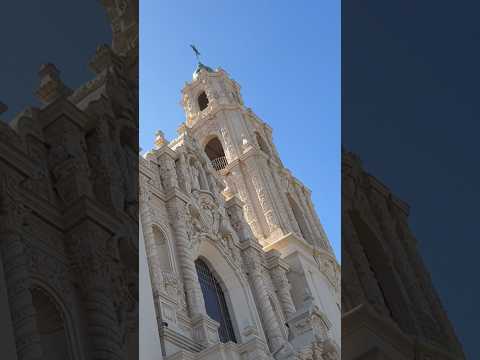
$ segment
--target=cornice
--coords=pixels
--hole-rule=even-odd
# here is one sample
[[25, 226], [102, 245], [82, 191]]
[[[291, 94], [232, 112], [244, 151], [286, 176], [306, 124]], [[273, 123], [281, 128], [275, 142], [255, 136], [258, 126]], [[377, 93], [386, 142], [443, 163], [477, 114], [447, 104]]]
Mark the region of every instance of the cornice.
[[112, 212], [110, 208], [107, 212], [101, 205], [86, 196], [82, 196], [71, 206], [64, 211], [63, 220], [66, 232], [83, 222], [89, 220], [99, 225], [111, 233], [117, 233], [119, 229], [123, 228], [126, 224], [118, 218], [110, 215]]
[[92, 121], [92, 120], [86, 113], [82, 111], [75, 105], [65, 98], [62, 98], [55, 101], [48, 105], [44, 108], [40, 110], [39, 119], [42, 128], [46, 128], [58, 119], [60, 116], [65, 115], [75, 124], [81, 129], [85, 129], [88, 123]]
[[164, 341], [168, 341], [182, 349], [193, 352], [197, 352], [202, 351], [203, 347], [194, 341], [187, 337], [179, 333], [178, 332], [167, 327], [161, 327], [159, 332]]
[[214, 119], [219, 112], [224, 111], [238, 111], [244, 114], [245, 110], [244, 106], [236, 103], [223, 104], [216, 101], [212, 101], [205, 110], [199, 112], [194, 116], [190, 118], [185, 122], [191, 126], [188, 126], [192, 131], [194, 133]]
[[62, 214], [57, 208], [57, 207], [27, 189], [22, 188], [21, 191], [18, 191], [18, 195], [21, 199], [21, 203], [29, 207], [32, 211], [36, 213], [39, 218], [53, 226], [59, 230], [63, 230], [64, 226], [62, 219]]
[[367, 330], [379, 337], [399, 352], [405, 355], [407, 359], [414, 359], [414, 342], [412, 338], [404, 334], [393, 321], [379, 316], [365, 304], [362, 304], [343, 314], [342, 319], [342, 337], [345, 338], [363, 330]]
[[311, 245], [303, 239], [299, 238], [295, 233], [289, 233], [274, 242], [264, 246], [263, 249], [267, 253], [272, 250], [276, 250], [282, 253], [282, 257], [285, 258], [294, 254], [297, 253], [310, 262], [313, 266], [317, 267], [318, 265], [315, 260], [313, 256], [317, 256], [325, 258], [334, 262], [338, 268], [338, 263], [336, 259], [332, 254], [327, 251], [322, 249], [316, 248]]
[[30, 177], [34, 174], [37, 169], [37, 167], [34, 163], [28, 156], [26, 153], [0, 140], [0, 160], [2, 160], [6, 163], [16, 171], [26, 177]]

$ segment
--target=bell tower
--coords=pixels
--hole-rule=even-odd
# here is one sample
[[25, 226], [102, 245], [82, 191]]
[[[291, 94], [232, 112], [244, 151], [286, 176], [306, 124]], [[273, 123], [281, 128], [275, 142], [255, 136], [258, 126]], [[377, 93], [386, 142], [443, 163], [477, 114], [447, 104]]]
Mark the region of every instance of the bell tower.
[[244, 215], [253, 233], [262, 246], [269, 246], [290, 234], [313, 247], [331, 252], [331, 248], [311, 202], [309, 190], [284, 167], [272, 139], [272, 129], [254, 114], [252, 110], [244, 105], [239, 84], [220, 68], [214, 70], [199, 61], [191, 82], [186, 83], [182, 91], [182, 102], [186, 115], [186, 122], [180, 127], [179, 132], [187, 131], [201, 144], [210, 160], [213, 167], [226, 184], [225, 194], [227, 198], [236, 193], [244, 203]]

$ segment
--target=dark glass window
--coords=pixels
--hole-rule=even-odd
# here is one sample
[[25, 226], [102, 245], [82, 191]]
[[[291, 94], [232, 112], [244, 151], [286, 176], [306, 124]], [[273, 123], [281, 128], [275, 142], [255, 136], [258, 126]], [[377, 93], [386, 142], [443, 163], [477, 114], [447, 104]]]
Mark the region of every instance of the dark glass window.
[[221, 342], [225, 343], [229, 341], [236, 342], [236, 340], [223, 291], [219, 283], [210, 270], [207, 264], [198, 258], [195, 263], [198, 276], [206, 306], [207, 314], [213, 319], [220, 323], [219, 332], [219, 337]]

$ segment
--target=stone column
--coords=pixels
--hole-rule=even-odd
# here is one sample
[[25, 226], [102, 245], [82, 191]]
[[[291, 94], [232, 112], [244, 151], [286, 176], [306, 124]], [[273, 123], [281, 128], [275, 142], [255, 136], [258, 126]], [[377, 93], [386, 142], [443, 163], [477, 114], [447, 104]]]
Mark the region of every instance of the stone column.
[[188, 235], [185, 224], [187, 218], [185, 203], [179, 199], [173, 199], [168, 207], [176, 242], [178, 259], [182, 275], [184, 288], [188, 307], [192, 321], [193, 332], [193, 336], [196, 341], [205, 347], [219, 342], [218, 333], [219, 323], [211, 319], [207, 314], [203, 296], [198, 277], [194, 261], [194, 257], [191, 250]]
[[7, 287], [8, 297], [14, 331], [18, 360], [42, 359], [41, 341], [37, 331], [35, 316], [36, 312], [32, 302], [32, 297], [30, 291], [30, 280], [27, 261], [24, 246], [19, 235], [12, 233], [8, 234], [0, 230], [1, 246]]
[[122, 308], [122, 304], [118, 304], [116, 309], [113, 301], [114, 295], [112, 285], [113, 275], [111, 271], [115, 266], [110, 260], [112, 249], [107, 242], [112, 238], [107, 238], [93, 228], [84, 225], [71, 235], [67, 245], [73, 260], [74, 269], [79, 274], [78, 278], [85, 301], [85, 306], [87, 317], [87, 329], [89, 336], [92, 360], [124, 360], [123, 343], [123, 335], [120, 327], [117, 309]]
[[243, 256], [249, 278], [252, 288], [256, 303], [259, 308], [262, 321], [266, 334], [271, 346], [271, 352], [274, 353], [283, 347], [286, 341], [283, 336], [278, 323], [267, 292], [262, 272], [261, 255], [262, 250], [260, 246], [252, 241], [250, 241], [247, 247], [243, 249]]
[[279, 300], [283, 311], [287, 320], [296, 313], [296, 309], [290, 291], [291, 287], [286, 274], [288, 270], [288, 265], [280, 258], [281, 254], [275, 250], [271, 250], [267, 255], [269, 264], [270, 272], [276, 291]]
[[3, 183], [0, 189], [0, 255], [2, 256], [10, 310], [13, 329], [15, 338], [18, 360], [25, 360], [42, 359], [41, 341], [37, 331], [35, 315], [35, 309], [32, 302], [32, 298], [30, 290], [30, 277], [28, 261], [24, 244], [21, 238], [20, 230], [22, 225], [23, 218], [22, 209], [17, 199], [7, 193], [6, 184], [7, 179], [1, 179]]
[[182, 275], [184, 288], [186, 295], [186, 300], [191, 317], [201, 314], [206, 314], [205, 305], [199, 282], [198, 275], [195, 267], [194, 258], [190, 246], [190, 242], [185, 224], [187, 215], [186, 212], [185, 203], [179, 199], [173, 199], [168, 208], [172, 224], [172, 228], [174, 232], [175, 240], [180, 268]]

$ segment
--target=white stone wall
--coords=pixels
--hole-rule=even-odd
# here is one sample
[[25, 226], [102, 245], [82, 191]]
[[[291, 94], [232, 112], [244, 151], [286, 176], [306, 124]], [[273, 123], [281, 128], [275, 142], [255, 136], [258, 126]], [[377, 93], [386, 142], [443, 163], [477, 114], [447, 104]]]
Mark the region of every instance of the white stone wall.
[[141, 221], [139, 219], [139, 306], [141, 310], [139, 313], [139, 360], [163, 360], [162, 349], [160, 341], [157, 319], [154, 303], [152, 284], [149, 267], [148, 266]]
[[[238, 85], [222, 70], [211, 71], [203, 69], [196, 73], [192, 82], [183, 89], [183, 99], [187, 120], [179, 129], [179, 136], [169, 143], [159, 131], [156, 140], [156, 148], [140, 159], [140, 203], [141, 219], [152, 280], [153, 295], [158, 317], [169, 325], [159, 332], [165, 346], [167, 359], [314, 359], [340, 359], [340, 270], [311, 202], [309, 190], [284, 168], [272, 140], [271, 129], [243, 105]], [[218, 323], [208, 317], [194, 263], [197, 258], [208, 264], [224, 291], [237, 343], [220, 344], [217, 332]], [[207, 143], [215, 136], [221, 141], [228, 163], [225, 169], [216, 171], [204, 150]], [[196, 100], [201, 92], [205, 92], [209, 100], [208, 107], [201, 112]]]

